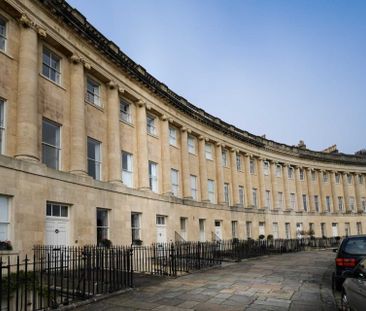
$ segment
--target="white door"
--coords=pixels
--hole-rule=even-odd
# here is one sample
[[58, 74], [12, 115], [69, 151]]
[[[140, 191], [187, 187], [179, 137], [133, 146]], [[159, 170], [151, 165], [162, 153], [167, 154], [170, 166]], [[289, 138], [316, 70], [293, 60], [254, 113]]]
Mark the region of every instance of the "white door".
[[68, 229], [69, 225], [68, 220], [62, 220], [46, 218], [46, 230], [45, 241], [46, 245], [68, 245], [69, 243], [69, 238]]
[[222, 234], [221, 221], [215, 221], [215, 238], [218, 240], [222, 240]]
[[333, 237], [339, 236], [338, 235], [338, 227], [336, 223], [333, 223], [332, 226], [332, 233]]
[[165, 243], [167, 242], [166, 223], [166, 216], [156, 216], [157, 235], [157, 243]]

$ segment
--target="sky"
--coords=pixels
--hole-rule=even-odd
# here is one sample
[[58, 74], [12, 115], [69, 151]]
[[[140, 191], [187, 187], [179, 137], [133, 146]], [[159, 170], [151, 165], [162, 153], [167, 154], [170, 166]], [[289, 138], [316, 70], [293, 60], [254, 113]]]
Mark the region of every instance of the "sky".
[[69, 4], [76, 8], [101, 32], [137, 63], [179, 95], [211, 114], [242, 129], [257, 135], [265, 135], [269, 139], [290, 145], [297, 145], [300, 139], [305, 141], [308, 149], [322, 150], [336, 143], [340, 152], [353, 153], [366, 147], [366, 0], [172, 0], [68, 0]]

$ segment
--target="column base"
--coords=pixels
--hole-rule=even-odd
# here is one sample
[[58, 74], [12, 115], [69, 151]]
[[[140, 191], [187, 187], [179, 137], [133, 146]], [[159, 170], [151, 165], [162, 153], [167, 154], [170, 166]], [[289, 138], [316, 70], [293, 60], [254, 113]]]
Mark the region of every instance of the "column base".
[[75, 175], [87, 177], [85, 176], [89, 176], [86, 171], [80, 170], [72, 170], [69, 172]]
[[122, 185], [124, 183], [120, 180], [110, 180], [107, 182], [118, 185]]
[[185, 196], [187, 197], [183, 197], [183, 199], [188, 200], [193, 200], [193, 197], [191, 196]]
[[138, 188], [138, 190], [152, 192], [150, 188], [151, 187], [142, 187]]
[[23, 154], [19, 154], [14, 156], [16, 157], [14, 158], [21, 160], [23, 160], [31, 162], [40, 162], [40, 159], [38, 157], [30, 155]]

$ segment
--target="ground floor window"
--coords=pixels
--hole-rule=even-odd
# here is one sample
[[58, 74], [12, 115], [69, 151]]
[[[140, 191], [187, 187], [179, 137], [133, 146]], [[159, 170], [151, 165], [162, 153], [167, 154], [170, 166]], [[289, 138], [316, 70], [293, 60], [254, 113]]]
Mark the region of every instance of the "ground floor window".
[[285, 231], [286, 239], [291, 239], [291, 230], [290, 223], [285, 223]]
[[9, 198], [6, 196], [1, 196], [0, 194], [0, 241], [5, 241], [10, 240], [9, 236], [10, 226], [10, 215]]
[[101, 208], [97, 208], [96, 216], [97, 218], [97, 244], [99, 245], [105, 242], [102, 242], [109, 239], [109, 210], [107, 209]]
[[132, 243], [135, 244], [141, 244], [141, 213], [131, 213], [131, 227]]
[[265, 223], [263, 222], [259, 222], [259, 236], [263, 235], [264, 237], [265, 235]]
[[246, 231], [247, 239], [252, 238], [252, 222], [248, 221], [246, 223]]
[[185, 217], [181, 217], [180, 220], [180, 233], [182, 238], [186, 241], [187, 241], [187, 223], [188, 219]]
[[345, 235], [347, 236], [351, 235], [351, 232], [350, 223], [345, 223]]
[[200, 242], [204, 242], [206, 241], [205, 232], [205, 219], [199, 219], [199, 230], [200, 238]]
[[357, 234], [360, 235], [362, 234], [362, 223], [361, 222], [357, 222], [356, 226], [357, 228]]
[[275, 222], [273, 224], [273, 237], [274, 239], [278, 239], [279, 237], [279, 229], [278, 224], [279, 223]]
[[338, 224], [336, 223], [332, 223], [332, 235], [333, 237], [337, 237], [338, 235]]
[[68, 205], [61, 204], [57, 203], [52, 203], [48, 202], [46, 206], [46, 216], [57, 217], [62, 217], [67, 218], [68, 216]]
[[326, 224], [325, 223], [321, 223], [321, 233], [322, 237], [326, 237], [327, 235], [326, 228]]
[[238, 238], [238, 221], [232, 221], [232, 236], [233, 240], [234, 238]]

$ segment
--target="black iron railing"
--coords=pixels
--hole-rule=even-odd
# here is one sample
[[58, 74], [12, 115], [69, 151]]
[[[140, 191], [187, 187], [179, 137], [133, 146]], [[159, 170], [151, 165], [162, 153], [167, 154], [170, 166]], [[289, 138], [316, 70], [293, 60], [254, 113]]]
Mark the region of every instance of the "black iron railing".
[[20, 260], [19, 256], [0, 257], [0, 300], [1, 310], [43, 310], [49, 308], [57, 308], [63, 305], [67, 305], [73, 302], [87, 299], [99, 294], [109, 293], [133, 286], [132, 254], [130, 248], [120, 247], [108, 249], [91, 246], [85, 247], [68, 247], [36, 246], [32, 258], [26, 256], [24, 260]]

